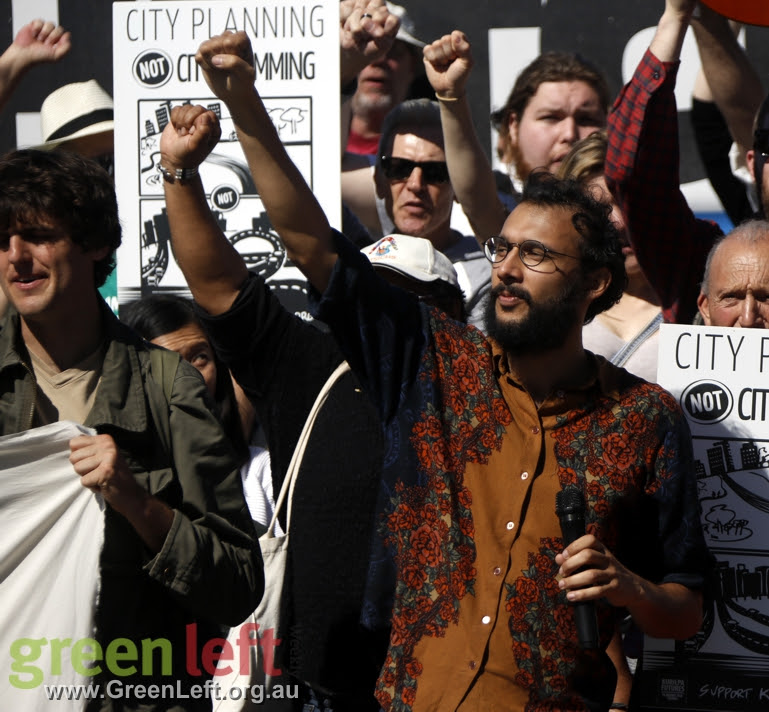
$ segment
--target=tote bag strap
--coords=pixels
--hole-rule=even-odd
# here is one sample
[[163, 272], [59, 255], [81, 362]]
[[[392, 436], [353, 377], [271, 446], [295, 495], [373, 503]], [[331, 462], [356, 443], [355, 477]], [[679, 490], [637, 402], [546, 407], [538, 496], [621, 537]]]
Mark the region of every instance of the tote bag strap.
[[291, 504], [293, 497], [294, 487], [309, 437], [318, 414], [325, 402], [331, 389], [337, 380], [345, 373], [350, 370], [349, 364], [344, 360], [330, 376], [318, 394], [314, 403], [308, 415], [291, 459], [275, 505], [274, 513], [265, 536], [271, 538], [275, 536], [275, 528], [279, 514], [287, 498], [288, 500], [288, 509], [285, 530], [286, 535], [289, 530], [291, 515]]

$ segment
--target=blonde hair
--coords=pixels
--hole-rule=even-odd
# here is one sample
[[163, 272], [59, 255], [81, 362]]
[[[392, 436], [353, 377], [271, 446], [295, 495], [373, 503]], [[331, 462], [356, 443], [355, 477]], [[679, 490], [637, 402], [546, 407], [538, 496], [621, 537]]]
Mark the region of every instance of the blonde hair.
[[606, 131], [602, 130], [595, 132], [575, 143], [565, 157], [558, 169], [557, 176], [562, 179], [570, 178], [581, 183], [586, 183], [597, 176], [603, 175], [608, 143]]

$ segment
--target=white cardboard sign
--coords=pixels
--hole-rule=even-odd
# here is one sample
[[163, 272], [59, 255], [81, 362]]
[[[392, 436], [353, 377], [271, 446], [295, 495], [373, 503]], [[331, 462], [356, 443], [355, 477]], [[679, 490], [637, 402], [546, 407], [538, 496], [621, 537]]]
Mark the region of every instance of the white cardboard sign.
[[124, 236], [118, 255], [118, 298], [122, 304], [154, 291], [188, 294], [185, 282], [171, 255], [161, 176], [157, 171], [160, 136], [173, 106], [186, 103], [199, 104], [214, 110], [222, 120], [222, 140], [200, 169], [209, 203], [226, 235], [253, 269], [266, 278], [290, 311], [304, 312], [304, 280], [297, 269], [288, 264], [283, 246], [268, 220], [252, 180], [226, 106], [211, 94], [193, 57], [204, 40], [228, 30], [248, 33], [255, 55], [256, 85], [286, 147], [334, 225], [340, 224], [339, 3], [335, 0], [271, 0], [265, 3], [179, 0], [157, 2], [113, 3], [113, 16], [116, 187]]
[[715, 558], [715, 601], [706, 605], [703, 629], [693, 639], [677, 642], [645, 638], [642, 689], [644, 708], [700, 710], [766, 710], [769, 700], [769, 462], [769, 331], [756, 329], [662, 325], [658, 379], [678, 399], [691, 428], [702, 523], [708, 547]]

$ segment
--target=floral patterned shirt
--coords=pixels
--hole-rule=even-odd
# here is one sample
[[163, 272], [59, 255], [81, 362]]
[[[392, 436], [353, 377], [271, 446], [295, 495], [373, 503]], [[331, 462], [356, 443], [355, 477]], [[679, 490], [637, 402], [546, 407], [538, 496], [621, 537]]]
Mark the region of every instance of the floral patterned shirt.
[[[390, 646], [375, 695], [385, 710], [587, 710], [586, 697], [611, 697], [614, 681], [606, 655], [578, 649], [573, 611], [558, 587], [555, 554], [564, 548], [555, 508], [555, 493], [566, 484], [578, 484], [586, 494], [588, 531], [595, 534], [632, 570], [653, 581], [702, 586], [706, 557], [699, 521], [688, 428], [673, 397], [656, 385], [651, 385], [595, 356], [592, 378], [577, 390], [556, 392], [540, 406], [508, 375], [502, 350], [474, 328], [452, 321], [378, 278], [364, 258], [340, 236], [336, 239], [339, 259], [327, 290], [314, 304], [318, 317], [327, 322], [384, 420], [387, 456], [383, 491], [389, 496], [382, 509], [380, 531], [395, 560], [396, 578]], [[601, 601], [596, 605], [603, 649], [612, 636], [618, 611]]]

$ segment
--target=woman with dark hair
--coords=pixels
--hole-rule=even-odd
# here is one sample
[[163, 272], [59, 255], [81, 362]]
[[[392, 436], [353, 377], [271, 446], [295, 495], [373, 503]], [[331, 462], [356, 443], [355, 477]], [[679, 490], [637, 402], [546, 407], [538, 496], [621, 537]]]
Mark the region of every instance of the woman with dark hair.
[[269, 455], [265, 448], [254, 443], [258, 440], [254, 409], [246, 395], [233, 380], [227, 368], [218, 359], [203, 325], [189, 299], [174, 295], [153, 294], [122, 306], [120, 310], [120, 319], [149, 342], [176, 352], [200, 372], [211, 398], [212, 409], [220, 421], [242, 463], [241, 472], [245, 496], [253, 521], [266, 526], [272, 517], [274, 503]]

